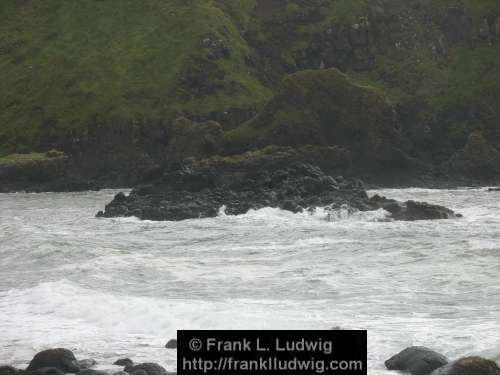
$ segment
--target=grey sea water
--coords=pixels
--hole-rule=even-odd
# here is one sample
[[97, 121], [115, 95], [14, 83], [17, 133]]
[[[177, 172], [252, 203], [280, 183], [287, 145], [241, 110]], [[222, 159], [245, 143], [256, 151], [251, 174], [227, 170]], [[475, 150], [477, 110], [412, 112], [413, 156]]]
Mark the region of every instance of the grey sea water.
[[341, 211], [329, 221], [321, 210], [313, 214], [294, 214], [274, 209], [264, 209], [236, 217], [221, 215], [217, 218], [176, 222], [144, 222], [134, 219], [95, 219], [94, 214], [111, 200], [116, 191], [55, 194], [0, 194], [0, 363], [23, 366], [40, 350], [52, 347], [68, 347], [80, 358], [93, 358], [103, 365], [126, 356], [138, 361], [157, 361], [171, 370], [175, 369], [175, 352], [163, 348], [166, 341], [175, 336], [177, 329], [326, 329], [336, 326], [352, 329], [369, 329], [369, 374], [385, 374], [382, 361], [409, 345], [426, 345], [453, 358], [469, 354], [481, 354], [499, 360], [500, 345], [500, 192], [488, 192], [484, 189], [439, 190], [406, 189], [379, 191], [391, 198], [422, 200], [445, 205], [462, 213], [464, 218], [450, 221], [387, 222], [384, 211], [350, 214]]

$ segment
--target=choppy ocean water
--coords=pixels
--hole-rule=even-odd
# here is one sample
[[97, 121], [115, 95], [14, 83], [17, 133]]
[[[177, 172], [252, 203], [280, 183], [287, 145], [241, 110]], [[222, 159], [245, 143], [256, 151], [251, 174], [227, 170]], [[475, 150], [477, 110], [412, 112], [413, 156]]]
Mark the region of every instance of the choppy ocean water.
[[218, 218], [175, 222], [144, 222], [134, 219], [95, 219], [94, 214], [111, 200], [116, 191], [54, 194], [0, 194], [0, 363], [23, 366], [40, 350], [52, 347], [68, 347], [80, 358], [94, 358], [101, 364], [109, 364], [122, 357], [162, 363], [170, 370], [175, 370], [175, 352], [164, 349], [165, 341], [174, 337], [177, 329], [327, 329], [335, 326], [369, 330], [369, 374], [385, 374], [382, 361], [409, 345], [426, 345], [452, 358], [476, 353], [500, 360], [500, 193], [479, 189], [441, 190], [405, 189], [376, 191], [392, 198], [422, 200], [447, 206], [463, 214], [465, 218], [445, 221], [387, 222], [383, 211], [353, 214], [341, 211], [328, 222], [324, 212], [295, 214], [274, 209], [265, 209], [232, 218], [221, 213]]

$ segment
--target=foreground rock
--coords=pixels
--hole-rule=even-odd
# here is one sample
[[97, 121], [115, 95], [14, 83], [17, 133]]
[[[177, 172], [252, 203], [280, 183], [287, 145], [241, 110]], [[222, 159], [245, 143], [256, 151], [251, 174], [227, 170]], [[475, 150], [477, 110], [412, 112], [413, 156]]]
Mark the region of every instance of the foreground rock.
[[177, 339], [172, 339], [170, 340], [166, 343], [165, 348], [170, 349], [177, 349]]
[[16, 375], [21, 371], [11, 366], [0, 366], [0, 375]]
[[467, 357], [458, 360], [438, 369], [434, 371], [431, 375], [500, 375], [500, 369], [496, 363], [492, 361], [483, 358], [477, 357]]
[[34, 356], [25, 372], [31, 372], [39, 370], [46, 368], [54, 368], [59, 370], [64, 373], [77, 373], [80, 369], [77, 364], [77, 361], [74, 355], [70, 350], [61, 348], [51, 349], [43, 351]]
[[138, 186], [127, 197], [124, 193], [117, 194], [112, 202], [106, 206], [105, 211], [98, 213], [97, 217], [127, 217], [132, 216], [149, 220], [169, 220], [176, 221], [188, 219], [214, 217], [218, 215], [222, 206], [227, 215], [244, 214], [250, 210], [268, 207], [278, 208], [296, 213], [305, 210], [313, 210], [318, 207], [327, 207], [331, 210], [339, 209], [347, 205], [350, 209], [364, 211], [383, 209], [387, 211], [397, 220], [417, 220], [446, 219], [458, 216], [452, 211], [444, 207], [411, 201], [403, 203], [377, 196], [369, 198], [360, 180], [328, 176], [319, 168], [308, 164], [298, 163], [287, 167], [267, 165], [251, 169], [239, 169], [237, 164], [228, 169], [210, 162], [194, 162], [169, 169], [150, 185]]
[[448, 363], [448, 359], [442, 355], [432, 350], [425, 347], [410, 347], [392, 357], [385, 362], [386, 368], [389, 370], [395, 370], [408, 372], [412, 375], [429, 375], [436, 369], [440, 368]]
[[169, 374], [166, 370], [166, 369], [159, 365], [154, 363], [143, 363], [137, 365], [129, 366], [125, 367], [125, 372], [132, 375], [165, 375]]

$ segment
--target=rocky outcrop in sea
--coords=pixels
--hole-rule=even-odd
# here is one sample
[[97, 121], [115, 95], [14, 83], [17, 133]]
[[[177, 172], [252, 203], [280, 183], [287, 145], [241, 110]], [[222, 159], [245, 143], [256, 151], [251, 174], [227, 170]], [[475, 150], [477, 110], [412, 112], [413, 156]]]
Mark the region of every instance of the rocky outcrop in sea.
[[347, 207], [351, 210], [370, 211], [382, 209], [390, 213], [390, 218], [397, 220], [423, 220], [455, 218], [461, 216], [446, 208], [426, 203], [410, 201], [400, 202], [379, 196], [369, 197], [361, 181], [357, 179], [330, 176], [314, 165], [302, 163], [293, 163], [287, 166], [270, 164], [249, 168], [246, 164], [244, 169], [237, 168], [242, 164], [229, 165], [220, 161], [208, 160], [198, 162], [186, 163], [168, 169], [159, 174], [153, 182], [135, 187], [128, 196], [121, 192], [96, 216], [101, 217], [137, 217], [141, 219], [159, 221], [163, 220], [176, 221], [188, 219], [215, 217], [223, 210], [226, 215], [240, 215], [252, 210], [271, 207], [294, 212], [313, 211], [322, 206], [329, 212]]

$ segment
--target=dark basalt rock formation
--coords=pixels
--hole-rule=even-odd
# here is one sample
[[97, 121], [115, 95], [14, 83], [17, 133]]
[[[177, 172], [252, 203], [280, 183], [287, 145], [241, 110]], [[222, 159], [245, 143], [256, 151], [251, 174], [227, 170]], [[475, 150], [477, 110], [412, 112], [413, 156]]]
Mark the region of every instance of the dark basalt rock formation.
[[458, 360], [440, 368], [434, 371], [431, 375], [500, 375], [500, 369], [496, 363], [490, 360], [478, 357], [467, 357]]
[[36, 158], [30, 159], [30, 154], [24, 155], [18, 155], [19, 160], [16, 160], [0, 162], [0, 193], [16, 192], [20, 191], [33, 192], [71, 192], [78, 191], [99, 190], [98, 184], [73, 173], [75, 168], [71, 163], [66, 155], [58, 151], [52, 150], [43, 155], [38, 153]]
[[45, 368], [55, 368], [65, 373], [77, 373], [80, 369], [77, 364], [77, 361], [74, 355], [70, 350], [61, 348], [51, 349], [43, 351], [35, 355], [31, 361], [26, 371], [31, 372]]
[[423, 347], [410, 347], [392, 357], [385, 362], [386, 368], [389, 370], [395, 370], [408, 372], [412, 375], [429, 375], [436, 369], [440, 368], [448, 363], [448, 359], [444, 356], [430, 349]]
[[109, 375], [109, 374], [103, 371], [101, 371], [90, 369], [85, 369], [83, 370], [78, 372], [78, 375]]
[[0, 366], [0, 375], [16, 375], [21, 371], [11, 366]]
[[122, 193], [117, 194], [112, 202], [106, 206], [105, 211], [98, 213], [97, 217], [120, 217], [135, 216], [141, 219], [178, 221], [188, 219], [213, 217], [217, 216], [221, 207], [225, 207], [225, 213], [229, 215], [245, 214], [248, 210], [273, 207], [297, 213], [302, 211], [326, 206], [334, 210], [348, 205], [352, 209], [363, 211], [375, 210], [383, 208], [391, 213], [396, 220], [446, 219], [457, 216], [452, 211], [440, 206], [414, 202], [401, 203], [378, 196], [369, 199], [361, 181], [354, 179], [334, 178], [325, 174], [320, 168], [307, 164], [293, 164], [285, 168], [270, 165], [255, 169], [238, 169], [236, 164], [229, 170], [207, 161], [186, 164], [165, 171], [161, 177], [151, 184], [135, 187], [128, 197]]
[[28, 375], [64, 375], [65, 373], [58, 368], [52, 367], [45, 367], [30, 371], [24, 371], [23, 374]]
[[145, 372], [145, 375], [166, 375], [168, 374], [166, 370], [166, 369], [159, 365], [154, 363], [144, 363], [132, 366], [127, 366], [124, 371], [132, 375], [134, 375], [132, 374], [139, 375]]

